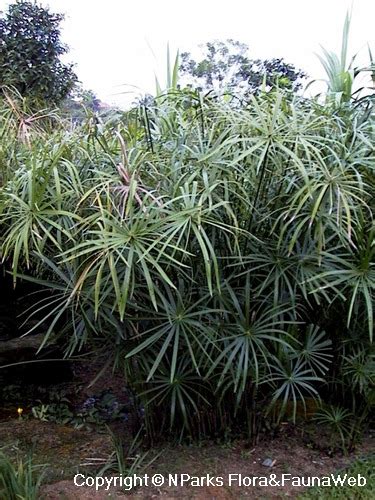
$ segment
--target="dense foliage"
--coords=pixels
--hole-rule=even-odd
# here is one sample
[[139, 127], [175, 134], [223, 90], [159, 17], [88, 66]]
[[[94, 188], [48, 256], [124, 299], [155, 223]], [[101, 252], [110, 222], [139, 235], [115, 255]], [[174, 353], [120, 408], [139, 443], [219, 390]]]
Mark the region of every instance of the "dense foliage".
[[124, 369], [127, 383], [133, 388], [145, 410], [145, 424], [150, 437], [170, 429], [180, 436], [215, 435], [231, 429], [245, 428], [252, 437], [265, 425], [276, 425], [286, 418], [297, 419], [307, 409], [325, 402], [317, 418], [333, 426], [347, 445], [358, 425], [363, 424], [374, 401], [372, 350], [374, 271], [374, 115], [371, 98], [351, 108], [337, 108], [276, 91], [252, 96], [245, 105], [185, 90], [161, 94], [148, 109], [141, 106], [103, 122], [94, 117], [73, 129], [56, 116], [28, 115], [22, 100], [8, 89], [1, 110], [1, 140], [0, 239], [2, 259], [16, 281], [28, 279], [37, 284], [39, 291], [24, 319], [35, 318], [30, 334], [42, 326], [46, 329], [45, 344], [54, 333], [64, 342], [67, 356], [90, 349], [107, 354], [109, 361]]
[[13, 85], [22, 95], [38, 101], [46, 101], [50, 105], [58, 103], [64, 99], [73, 88], [77, 80], [71, 64], [64, 64], [61, 60], [61, 56], [67, 52], [67, 47], [60, 41], [60, 24], [63, 18], [62, 14], [52, 14], [47, 9], [29, 1], [20, 0], [13, 4], [9, 5], [8, 10], [0, 19], [0, 85]]

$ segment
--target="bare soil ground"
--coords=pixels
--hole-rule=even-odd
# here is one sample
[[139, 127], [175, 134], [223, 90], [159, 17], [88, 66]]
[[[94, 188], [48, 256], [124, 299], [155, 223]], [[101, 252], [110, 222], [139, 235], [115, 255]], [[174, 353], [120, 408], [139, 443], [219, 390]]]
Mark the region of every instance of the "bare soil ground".
[[[313, 427], [313, 432], [309, 434], [305, 426], [297, 427], [285, 425], [274, 439], [265, 436], [255, 447], [241, 440], [231, 443], [219, 444], [207, 441], [199, 445], [174, 445], [168, 444], [158, 447], [155, 451], [158, 456], [151, 466], [138, 472], [138, 476], [160, 474], [167, 478], [169, 474], [187, 474], [200, 477], [223, 477], [224, 486], [203, 485], [199, 487], [187, 486], [143, 486], [126, 493], [113, 487], [108, 491], [100, 490], [96, 492], [94, 488], [74, 486], [73, 478], [78, 472], [88, 476], [95, 476], [98, 467], [88, 465], [98, 459], [106, 460], [114, 449], [107, 429], [98, 427], [76, 429], [71, 425], [61, 425], [32, 418], [30, 408], [25, 404], [24, 418], [16, 419], [17, 406], [4, 404], [0, 408], [0, 447], [5, 447], [9, 453], [34, 449], [34, 463], [46, 465], [46, 483], [41, 492], [41, 500], [103, 500], [109, 498], [151, 499], [160, 497], [168, 499], [233, 499], [249, 497], [259, 499], [296, 498], [302, 493], [300, 489], [289, 484], [283, 487], [239, 486], [228, 486], [228, 474], [240, 474], [244, 477], [279, 476], [284, 473], [296, 476], [320, 476], [330, 474], [346, 467], [356, 458], [375, 452], [374, 437], [367, 436], [350, 456], [335, 455], [331, 456], [327, 453], [329, 437], [321, 428]], [[67, 385], [74, 404], [79, 406], [87, 398], [110, 388], [120, 402], [127, 403], [121, 375], [114, 375], [108, 367], [103, 376], [95, 380], [98, 370], [98, 363], [74, 364], [74, 379]], [[132, 438], [130, 425], [114, 421], [111, 429], [129, 443]], [[274, 462], [272, 469], [261, 464], [267, 457]]]
[[[102, 490], [97, 492], [92, 488], [74, 486], [73, 476], [79, 471], [87, 476], [95, 474], [95, 470], [86, 465], [91, 458], [106, 458], [112, 450], [109, 435], [93, 430], [89, 431], [32, 419], [33, 420], [8, 420], [0, 423], [0, 445], [17, 445], [21, 451], [34, 446], [34, 462], [48, 464], [46, 478], [49, 484], [43, 487], [40, 499], [51, 500], [70, 500], [89, 499], [97, 500], [114, 498], [150, 499], [160, 497], [171, 499], [234, 499], [246, 497], [261, 499], [297, 498], [301, 490], [290, 485], [282, 487], [264, 487], [228, 486], [225, 481], [230, 473], [244, 476], [279, 476], [283, 473], [289, 473], [295, 476], [320, 476], [332, 473], [347, 466], [355, 457], [367, 455], [375, 450], [373, 438], [367, 437], [351, 456], [330, 456], [307, 445], [301, 430], [287, 427], [276, 439], [264, 439], [254, 447], [248, 447], [243, 441], [225, 445], [205, 443], [200, 446], [168, 446], [159, 449], [160, 455], [150, 467], [138, 474], [148, 473], [150, 477], [155, 474], [188, 474], [192, 476], [223, 476], [225, 485], [221, 486], [204, 485], [200, 487], [187, 486], [177, 487], [163, 486], [159, 488], [152, 486], [138, 488], [126, 494], [114, 488], [106, 492]], [[275, 463], [271, 469], [261, 464], [265, 458], [271, 458]]]

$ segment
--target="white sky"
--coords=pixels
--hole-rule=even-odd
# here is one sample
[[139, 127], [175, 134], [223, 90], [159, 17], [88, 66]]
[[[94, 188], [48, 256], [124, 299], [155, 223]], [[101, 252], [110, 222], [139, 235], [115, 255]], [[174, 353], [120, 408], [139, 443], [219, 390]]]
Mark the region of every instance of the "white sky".
[[[258, 58], [282, 57], [305, 71], [313, 78], [320, 78], [324, 76], [315, 53], [320, 51], [320, 44], [328, 49], [338, 51], [340, 47], [342, 28], [346, 11], [353, 6], [349, 55], [361, 51], [363, 64], [367, 64], [367, 42], [371, 45], [375, 56], [375, 0], [228, 0], [158, 0], [40, 0], [41, 5], [49, 5], [51, 11], [64, 13], [66, 17], [63, 26], [63, 40], [71, 49], [67, 59], [76, 63], [76, 71], [85, 88], [91, 88], [105, 102], [122, 104], [130, 101], [137, 95], [154, 90], [154, 73], [158, 74], [160, 80], [164, 81], [167, 42], [173, 55], [178, 48], [182, 51], [194, 51], [198, 44], [217, 39], [233, 38], [249, 45], [251, 57]], [[0, 6], [11, 2], [0, 0]], [[131, 96], [127, 94], [115, 95], [131, 91]]]

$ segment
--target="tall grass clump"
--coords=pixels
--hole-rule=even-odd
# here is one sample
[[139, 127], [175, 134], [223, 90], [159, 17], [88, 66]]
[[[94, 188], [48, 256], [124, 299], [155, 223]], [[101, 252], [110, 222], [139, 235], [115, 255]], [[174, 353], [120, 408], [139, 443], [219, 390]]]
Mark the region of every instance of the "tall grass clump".
[[40, 487], [42, 483], [44, 473], [40, 470], [40, 466], [33, 464], [33, 460], [31, 454], [25, 459], [19, 456], [15, 463], [5, 454], [3, 450], [0, 450], [0, 497], [9, 500], [37, 500], [39, 498]]
[[52, 113], [44, 112], [32, 119], [22, 111], [23, 99], [10, 97], [7, 89], [1, 105], [1, 136], [5, 139], [1, 150], [0, 237], [2, 262], [16, 282], [32, 281], [39, 291], [23, 319], [36, 318], [31, 329], [45, 328], [44, 346], [53, 332], [64, 344], [67, 357], [92, 347], [124, 370], [126, 383], [134, 389], [144, 410], [145, 427], [151, 439], [167, 431], [179, 436], [199, 437], [242, 428], [254, 437], [264, 425], [276, 426], [287, 417], [295, 421], [312, 405], [338, 404], [359, 415], [368, 415], [374, 400], [372, 359], [374, 271], [374, 109], [372, 100], [341, 110], [274, 89], [250, 98], [246, 103], [176, 87], [147, 103], [104, 122], [92, 115], [82, 126], [71, 127]]

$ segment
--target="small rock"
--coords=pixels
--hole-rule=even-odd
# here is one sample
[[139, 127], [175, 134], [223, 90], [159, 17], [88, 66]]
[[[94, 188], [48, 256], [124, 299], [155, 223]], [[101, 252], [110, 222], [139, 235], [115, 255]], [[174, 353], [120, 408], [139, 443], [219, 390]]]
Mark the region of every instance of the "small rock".
[[266, 460], [265, 458], [261, 464], [262, 465], [266, 467], [273, 467], [276, 462], [276, 460], [272, 460], [271, 458], [266, 458]]
[[316, 461], [312, 460], [312, 463], [322, 466], [325, 464], [321, 461]]

